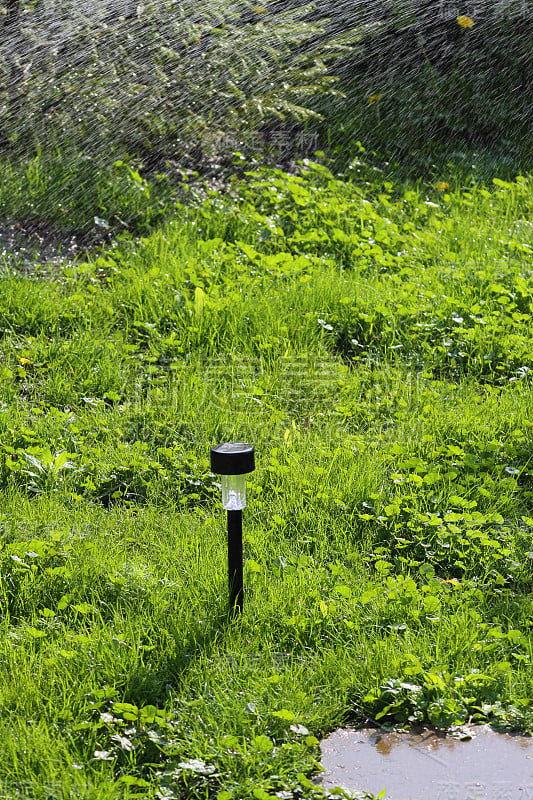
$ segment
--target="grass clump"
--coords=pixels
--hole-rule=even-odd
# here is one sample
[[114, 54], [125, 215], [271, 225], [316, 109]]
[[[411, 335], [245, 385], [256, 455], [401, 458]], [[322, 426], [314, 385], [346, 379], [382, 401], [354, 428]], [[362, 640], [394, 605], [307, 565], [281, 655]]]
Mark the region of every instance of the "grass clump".
[[[463, 186], [446, 173], [434, 184], [396, 184], [358, 160], [339, 178], [322, 163], [303, 161], [295, 173], [261, 169], [218, 189], [194, 186], [161, 223], [75, 263], [41, 273], [5, 266], [0, 297], [0, 520], [1, 692], [0, 783], [12, 797], [317, 798], [318, 737], [343, 722], [428, 723], [443, 728], [469, 720], [532, 731], [531, 586], [532, 474], [530, 210], [533, 202], [531, 177]], [[215, 441], [253, 440], [259, 466], [250, 478], [245, 528], [246, 610], [238, 620], [227, 616], [225, 533], [216, 477], [209, 473], [208, 450]]]
[[67, 146], [55, 151], [38, 151], [34, 157], [21, 158], [19, 153], [16, 157], [2, 159], [0, 174], [0, 217], [4, 220], [12, 220], [40, 227], [45, 226], [55, 232], [100, 235], [104, 238], [111, 230], [115, 235], [130, 231], [145, 233], [163, 220], [168, 207], [172, 203], [173, 193], [168, 181], [168, 176], [161, 174], [153, 177], [150, 182], [138, 172], [138, 164], [132, 164], [120, 159], [113, 161]]

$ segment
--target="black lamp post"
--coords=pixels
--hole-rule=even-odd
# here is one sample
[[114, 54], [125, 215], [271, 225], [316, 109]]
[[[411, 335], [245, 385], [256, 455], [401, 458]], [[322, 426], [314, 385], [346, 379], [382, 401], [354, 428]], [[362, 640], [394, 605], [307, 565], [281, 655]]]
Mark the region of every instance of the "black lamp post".
[[227, 511], [228, 551], [228, 574], [230, 610], [242, 611], [243, 605], [243, 553], [242, 530], [242, 510], [246, 505], [246, 496], [245, 475], [255, 470], [254, 448], [252, 444], [229, 442], [217, 445], [211, 448], [211, 471], [222, 476], [222, 498], [223, 506]]

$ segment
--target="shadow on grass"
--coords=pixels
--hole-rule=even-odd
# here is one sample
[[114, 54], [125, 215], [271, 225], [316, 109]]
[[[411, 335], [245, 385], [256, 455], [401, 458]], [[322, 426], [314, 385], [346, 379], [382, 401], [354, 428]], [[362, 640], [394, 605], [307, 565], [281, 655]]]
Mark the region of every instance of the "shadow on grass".
[[240, 615], [223, 600], [207, 621], [199, 620], [186, 638], [183, 637], [183, 629], [177, 624], [170, 622], [165, 632], [167, 643], [166, 651], [159, 656], [156, 647], [151, 654], [150, 660], [137, 665], [128, 676], [124, 690], [124, 701], [138, 703], [142, 702], [157, 705], [165, 702], [171, 692], [178, 690], [186, 674], [199, 658], [207, 659], [223, 650], [223, 643], [231, 629], [239, 623]]

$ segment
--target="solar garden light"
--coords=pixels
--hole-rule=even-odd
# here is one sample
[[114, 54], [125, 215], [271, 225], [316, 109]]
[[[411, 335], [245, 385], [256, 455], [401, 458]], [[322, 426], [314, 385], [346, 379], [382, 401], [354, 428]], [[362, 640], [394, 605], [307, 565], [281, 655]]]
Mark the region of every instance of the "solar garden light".
[[222, 499], [223, 507], [227, 512], [228, 550], [228, 575], [230, 608], [241, 612], [243, 607], [243, 553], [242, 530], [242, 510], [246, 505], [246, 498], [245, 475], [255, 470], [254, 449], [252, 444], [228, 442], [211, 447], [211, 471], [222, 476]]

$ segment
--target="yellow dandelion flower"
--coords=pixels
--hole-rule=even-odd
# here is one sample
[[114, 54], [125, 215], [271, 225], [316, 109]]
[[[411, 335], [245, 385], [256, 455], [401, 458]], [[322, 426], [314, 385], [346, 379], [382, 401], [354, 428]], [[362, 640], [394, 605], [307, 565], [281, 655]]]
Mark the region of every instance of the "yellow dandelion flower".
[[447, 190], [450, 188], [450, 184], [447, 182], [443, 181], [436, 183], [436, 186], [437, 190], [442, 192]]
[[255, 6], [252, 6], [252, 11], [257, 14], [263, 14], [267, 13], [267, 9], [265, 7], [257, 5], [253, 5]]
[[382, 97], [382, 93], [377, 93], [370, 95], [368, 99], [368, 105], [372, 105], [380, 101]]
[[474, 25], [474, 20], [470, 17], [466, 15], [461, 15], [457, 17], [457, 23], [463, 28], [467, 29], [471, 29]]

